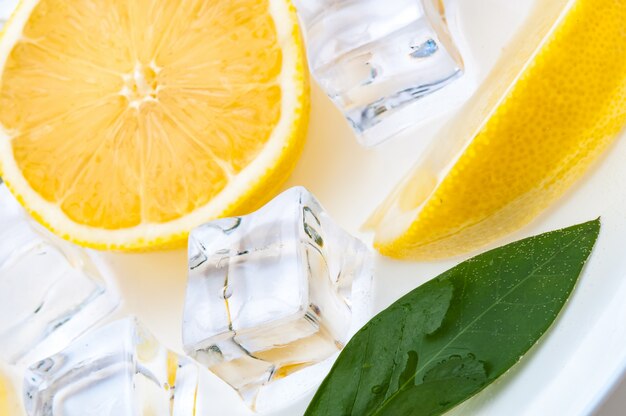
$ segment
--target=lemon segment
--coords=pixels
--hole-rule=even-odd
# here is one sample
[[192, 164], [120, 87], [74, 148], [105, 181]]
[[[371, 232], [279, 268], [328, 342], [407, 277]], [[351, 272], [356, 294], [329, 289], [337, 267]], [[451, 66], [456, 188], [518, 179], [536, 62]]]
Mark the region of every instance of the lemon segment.
[[0, 169], [5, 182], [32, 215], [62, 237], [90, 247], [129, 250], [182, 243], [190, 229], [207, 220], [254, 209], [268, 199], [288, 177], [302, 149], [308, 118], [308, 82], [302, 44], [295, 11], [289, 0], [221, 0], [217, 1], [125, 0], [101, 0], [83, 3], [70, 0], [24, 0], [0, 40]]
[[626, 2], [609, 0], [576, 0], [568, 1], [541, 2], [541, 9], [528, 20], [529, 28], [509, 49], [484, 86], [469, 102], [458, 117], [434, 142], [426, 156], [389, 197], [367, 224], [376, 231], [375, 246], [382, 254], [397, 258], [429, 260], [454, 256], [474, 251], [525, 225], [560, 197], [593, 165], [626, 125], [626, 32], [622, 29], [626, 16]]

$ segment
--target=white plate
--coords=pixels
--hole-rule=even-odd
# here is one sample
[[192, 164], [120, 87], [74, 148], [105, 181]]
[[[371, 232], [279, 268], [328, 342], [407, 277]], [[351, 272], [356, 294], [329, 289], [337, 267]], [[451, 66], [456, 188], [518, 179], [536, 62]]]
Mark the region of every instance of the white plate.
[[[483, 392], [453, 411], [453, 415], [585, 415], [590, 414], [623, 372], [626, 363], [626, 212], [626, 140], [620, 140], [590, 175], [560, 203], [520, 232], [501, 241], [497, 245], [523, 237], [589, 220], [601, 216], [603, 227], [596, 249], [571, 300], [555, 326], [515, 368]], [[366, 217], [408, 169], [445, 119], [441, 118], [373, 150], [359, 148], [345, 121], [320, 91], [314, 86], [312, 116], [308, 143], [289, 185], [303, 185], [313, 191], [337, 221], [355, 234]], [[159, 339], [175, 350], [180, 351], [180, 326], [186, 275], [186, 252], [180, 251], [140, 255], [96, 254], [109, 268], [125, 300], [123, 313], [129, 312], [138, 315]], [[476, 61], [480, 63], [477, 76], [483, 78], [531, 7], [533, 0], [464, 0], [461, 5], [461, 23]], [[375, 292], [375, 309], [381, 310], [402, 295], [463, 259], [433, 263], [398, 262], [378, 257], [376, 263]], [[216, 380], [214, 395], [216, 415], [250, 415], [236, 395]], [[304, 413], [307, 399], [279, 412], [275, 416], [292, 416]], [[14, 1], [0, 0], [0, 18]], [[372, 237], [360, 234], [367, 242]]]

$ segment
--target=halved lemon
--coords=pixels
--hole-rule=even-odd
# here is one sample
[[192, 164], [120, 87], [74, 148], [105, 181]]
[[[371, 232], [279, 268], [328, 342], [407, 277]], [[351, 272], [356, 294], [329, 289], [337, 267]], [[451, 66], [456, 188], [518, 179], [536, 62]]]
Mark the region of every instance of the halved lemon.
[[380, 252], [391, 257], [428, 260], [459, 255], [473, 251], [525, 225], [561, 196], [577, 181], [610, 145], [626, 123], [626, 2], [611, 0], [554, 0], [538, 3], [538, 10], [529, 18], [527, 29], [522, 31], [479, 92], [468, 103], [457, 118], [434, 142], [424, 158], [388, 198], [370, 220], [368, 226], [376, 230], [375, 245]]
[[308, 120], [308, 77], [295, 11], [289, 0], [23, 0], [5, 29], [0, 44], [0, 171], [7, 185], [34, 217], [63, 238], [94, 248], [131, 250], [182, 243], [191, 229], [208, 219], [250, 211], [272, 197], [293, 169], [302, 148]]

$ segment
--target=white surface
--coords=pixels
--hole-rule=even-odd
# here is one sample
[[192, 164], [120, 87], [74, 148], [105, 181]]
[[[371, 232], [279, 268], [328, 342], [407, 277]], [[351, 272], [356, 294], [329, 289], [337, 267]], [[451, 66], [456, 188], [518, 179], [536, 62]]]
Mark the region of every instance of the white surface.
[[594, 416], [623, 416], [626, 411], [626, 378], [622, 377], [621, 381], [611, 393], [597, 410]]
[[[626, 362], [626, 258], [623, 247], [626, 239], [626, 140], [622, 139], [590, 175], [560, 203], [520, 232], [497, 244], [602, 216], [603, 227], [596, 249], [571, 300], [555, 326], [536, 348], [509, 373], [479, 395], [453, 411], [453, 415], [589, 415], [621, 374]], [[417, 131], [410, 131], [377, 149], [366, 150], [358, 146], [348, 126], [319, 89], [313, 88], [313, 106], [309, 140], [302, 159], [287, 186], [304, 185], [315, 194], [338, 223], [354, 233], [374, 207], [412, 164], [421, 149], [445, 119], [435, 121]], [[112, 269], [126, 302], [125, 309], [138, 315], [159, 339], [180, 352], [180, 326], [186, 275], [186, 256], [184, 251], [140, 255], [98, 254]], [[460, 3], [463, 28], [483, 74], [494, 61], [525, 15], [532, 0], [465, 0]], [[376, 264], [376, 308], [380, 310], [408, 291], [438, 274], [460, 260], [435, 263], [407, 263], [378, 258]], [[215, 379], [215, 397], [216, 415], [249, 415], [234, 393]], [[301, 415], [307, 404], [303, 401], [275, 416]]]

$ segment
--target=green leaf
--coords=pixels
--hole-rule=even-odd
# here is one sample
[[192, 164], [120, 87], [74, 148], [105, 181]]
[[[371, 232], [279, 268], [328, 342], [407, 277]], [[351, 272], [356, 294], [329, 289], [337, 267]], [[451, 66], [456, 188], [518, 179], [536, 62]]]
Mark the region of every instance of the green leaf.
[[329, 374], [320, 387], [306, 412], [306, 416], [406, 416], [439, 415], [479, 392], [514, 365], [539, 339], [555, 320], [571, 293], [598, 236], [601, 222], [595, 221], [525, 239], [485, 253], [464, 262], [409, 293], [376, 316], [355, 335], [342, 352]]

